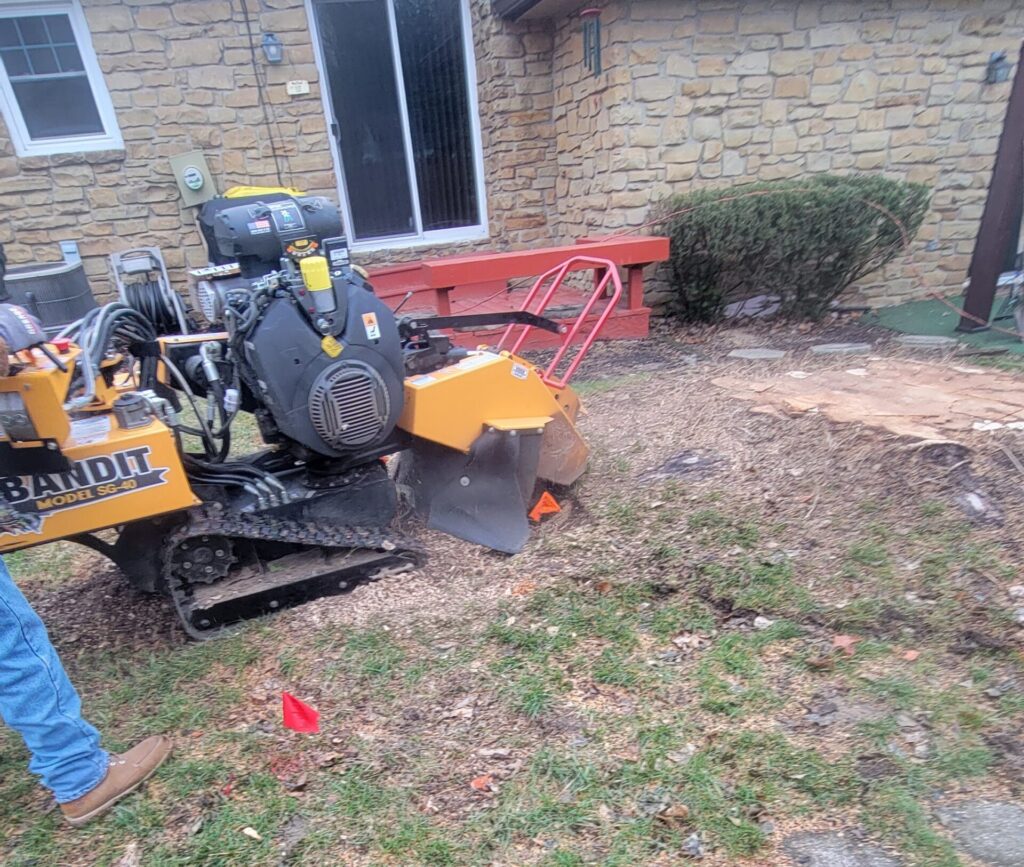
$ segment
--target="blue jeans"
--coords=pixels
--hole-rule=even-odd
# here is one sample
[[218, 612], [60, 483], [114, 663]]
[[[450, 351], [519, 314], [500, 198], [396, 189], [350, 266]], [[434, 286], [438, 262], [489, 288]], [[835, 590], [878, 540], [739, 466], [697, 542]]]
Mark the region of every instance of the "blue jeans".
[[60, 804], [80, 798], [101, 782], [106, 775], [109, 756], [99, 745], [99, 732], [81, 717], [80, 701], [63, 668], [42, 622], [13, 581], [6, 567], [0, 558], [0, 715], [5, 723], [21, 735], [32, 756], [30, 768], [53, 793]]

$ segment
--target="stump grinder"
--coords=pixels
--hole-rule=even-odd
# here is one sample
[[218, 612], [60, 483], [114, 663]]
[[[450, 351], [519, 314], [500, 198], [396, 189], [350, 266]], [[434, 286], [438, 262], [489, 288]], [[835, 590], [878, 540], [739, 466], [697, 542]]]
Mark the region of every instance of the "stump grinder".
[[[441, 329], [503, 325], [505, 338], [535, 328], [566, 332], [537, 310], [447, 317], [397, 316], [376, 297], [363, 271], [352, 264], [336, 210], [327, 199], [277, 194], [241, 201], [217, 199], [201, 215], [212, 264], [191, 272], [191, 323], [205, 322], [180, 334], [180, 305], [151, 283], [128, 288], [122, 300], [96, 309], [51, 339], [21, 307], [0, 304], [0, 451], [0, 492], [8, 507], [0, 524], [0, 553], [67, 539], [109, 556], [138, 590], [168, 593], [187, 632], [197, 639], [215, 634], [228, 624], [350, 588], [359, 582], [409, 571], [422, 562], [422, 548], [394, 527], [401, 495], [432, 527], [501, 552], [519, 552], [529, 536], [527, 513], [539, 481], [571, 485], [585, 469], [588, 450], [575, 425], [580, 402], [567, 384], [519, 356], [518, 351], [457, 348]], [[240, 432], [258, 430], [264, 447], [239, 450]]]

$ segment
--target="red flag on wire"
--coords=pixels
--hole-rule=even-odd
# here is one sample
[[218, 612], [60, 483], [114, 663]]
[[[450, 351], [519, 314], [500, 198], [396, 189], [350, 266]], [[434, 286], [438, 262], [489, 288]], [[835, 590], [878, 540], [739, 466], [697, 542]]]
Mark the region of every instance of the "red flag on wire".
[[319, 733], [319, 713], [315, 709], [288, 693], [282, 691], [282, 699], [283, 721], [284, 726], [298, 732], [309, 733]]

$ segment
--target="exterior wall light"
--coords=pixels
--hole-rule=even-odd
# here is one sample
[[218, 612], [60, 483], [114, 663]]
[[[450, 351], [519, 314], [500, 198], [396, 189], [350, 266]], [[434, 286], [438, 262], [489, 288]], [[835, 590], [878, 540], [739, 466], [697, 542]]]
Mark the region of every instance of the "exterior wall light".
[[283, 62], [284, 50], [284, 45], [274, 33], [265, 33], [263, 36], [261, 46], [266, 58], [267, 63], [272, 64], [280, 64]]
[[1007, 55], [1005, 51], [991, 53], [987, 66], [985, 82], [989, 84], [994, 84], [1008, 81], [1010, 76], [1011, 65], [1007, 58]]
[[585, 8], [579, 12], [583, 25], [582, 31], [583, 37], [583, 52], [584, 64], [595, 78], [602, 73], [601, 45], [600, 8]]

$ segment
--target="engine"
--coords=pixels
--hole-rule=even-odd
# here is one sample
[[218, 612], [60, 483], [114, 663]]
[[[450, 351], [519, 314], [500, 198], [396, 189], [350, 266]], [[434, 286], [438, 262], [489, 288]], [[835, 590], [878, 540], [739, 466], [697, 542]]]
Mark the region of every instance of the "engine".
[[[403, 364], [400, 340], [392, 313], [371, 291], [363, 279], [348, 269], [331, 274], [324, 288], [310, 289], [301, 274], [286, 276], [287, 290], [261, 303], [253, 325], [235, 336], [241, 351], [243, 380], [266, 412], [257, 412], [265, 438], [273, 442], [275, 431], [318, 454], [335, 457], [377, 449], [388, 441], [403, 407]], [[244, 323], [240, 316], [229, 318]]]
[[267, 442], [290, 442], [315, 455], [359, 461], [393, 450], [396, 423], [402, 410], [404, 369], [402, 344], [392, 311], [375, 296], [368, 282], [351, 265], [336, 210], [313, 199], [287, 199], [269, 203], [257, 202], [219, 209], [211, 218], [219, 257], [233, 257], [244, 265], [220, 264], [194, 272], [193, 298], [211, 325], [228, 331], [230, 353], [240, 376], [245, 403], [254, 411]]

